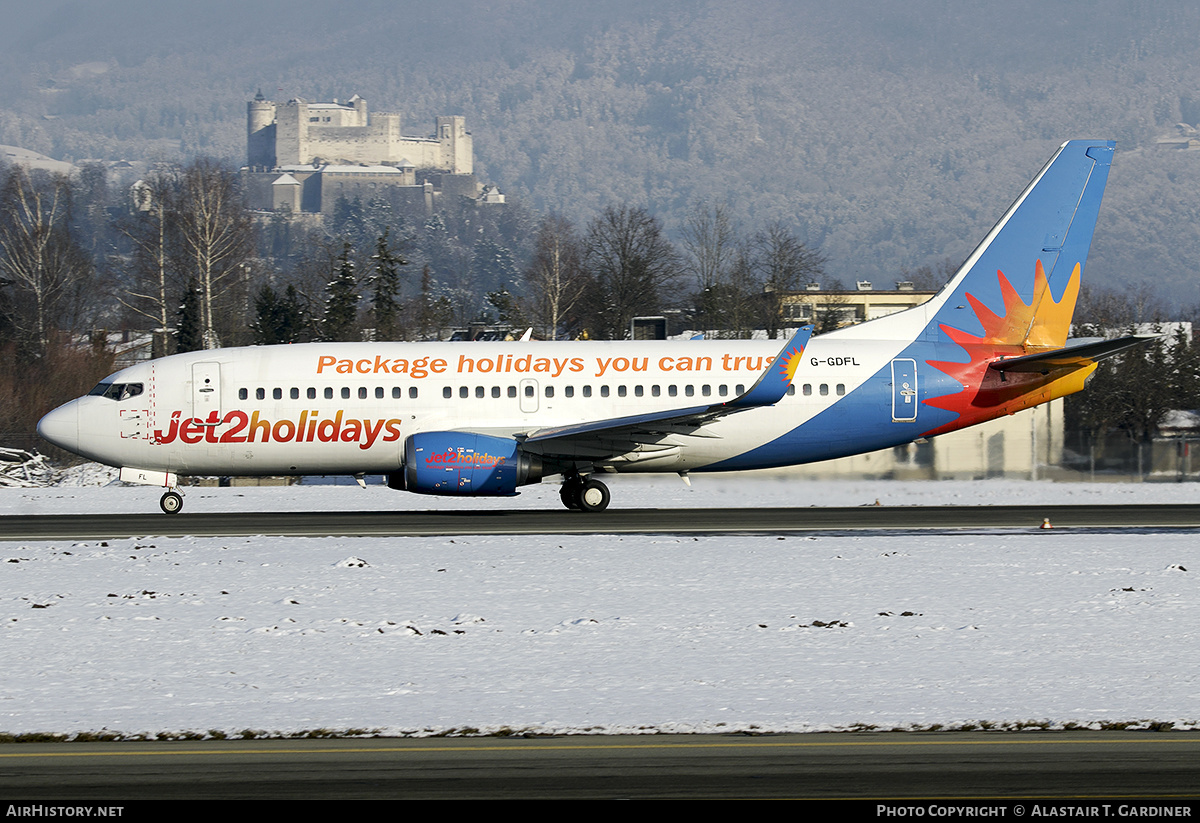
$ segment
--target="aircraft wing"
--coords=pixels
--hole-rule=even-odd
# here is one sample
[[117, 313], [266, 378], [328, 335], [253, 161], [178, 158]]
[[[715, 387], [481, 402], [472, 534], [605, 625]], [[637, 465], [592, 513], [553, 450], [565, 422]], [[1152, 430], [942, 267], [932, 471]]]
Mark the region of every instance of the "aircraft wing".
[[694, 406], [533, 430], [517, 437], [526, 447], [543, 454], [600, 457], [624, 453], [634, 447], [655, 442], [670, 434], [682, 433], [705, 437], [699, 430], [705, 425], [724, 416], [749, 409], [773, 405], [785, 396], [813, 329], [806, 325], [797, 331], [748, 391], [737, 397], [722, 403]]
[[1161, 335], [1148, 334], [1127, 336], [1110, 340], [1089, 338], [1077, 341], [1072, 345], [1050, 351], [1000, 360], [991, 363], [989, 369], [1001, 372], [1030, 373], [1047, 373], [1053, 370], [1077, 368], [1116, 354], [1127, 349], [1159, 339]]

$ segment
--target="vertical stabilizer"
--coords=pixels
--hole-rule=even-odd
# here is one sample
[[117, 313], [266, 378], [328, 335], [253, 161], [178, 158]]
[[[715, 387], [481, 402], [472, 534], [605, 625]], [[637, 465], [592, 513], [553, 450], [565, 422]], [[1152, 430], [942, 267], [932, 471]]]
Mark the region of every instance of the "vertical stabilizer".
[[953, 330], [995, 345], [1018, 345], [1037, 351], [1061, 346], [1066, 338], [1116, 142], [1100, 140], [1077, 140], [1064, 143], [959, 269], [947, 287], [927, 305], [933, 315], [922, 336], [927, 340], [944, 339], [942, 335]]

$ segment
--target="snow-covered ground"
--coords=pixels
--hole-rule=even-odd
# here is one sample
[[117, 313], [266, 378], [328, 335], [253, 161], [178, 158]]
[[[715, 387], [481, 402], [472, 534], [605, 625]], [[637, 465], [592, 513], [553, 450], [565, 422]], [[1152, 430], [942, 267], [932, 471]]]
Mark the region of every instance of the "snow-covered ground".
[[[1195, 532], [1080, 533], [1029, 530], [945, 535], [534, 536], [398, 538], [147, 538], [101, 542], [0, 542], [0, 650], [0, 733], [289, 733], [318, 729], [423, 734], [470, 731], [627, 732], [809, 731], [838, 729], [1146, 723], [1200, 726], [1200, 556]], [[690, 490], [676, 478], [615, 478], [614, 506], [698, 507], [804, 505], [1194, 502], [1200, 485], [979, 482], [815, 482], [783, 477], [731, 478], [695, 476]], [[514, 500], [470, 501], [417, 497], [377, 487], [317, 486], [189, 489], [187, 511], [559, 506], [555, 486], [536, 486]], [[0, 513], [154, 511], [159, 491], [147, 488], [79, 485], [0, 491]]]

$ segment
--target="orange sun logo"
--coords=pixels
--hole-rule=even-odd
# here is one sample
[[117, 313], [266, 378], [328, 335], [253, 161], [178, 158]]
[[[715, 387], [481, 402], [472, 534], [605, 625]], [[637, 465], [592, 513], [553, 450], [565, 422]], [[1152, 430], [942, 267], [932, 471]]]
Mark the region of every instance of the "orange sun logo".
[[781, 364], [781, 378], [784, 383], [789, 383], [793, 380], [794, 375], [800, 364], [803, 353], [803, 347], [793, 348], [788, 354], [786, 358]]
[[958, 382], [962, 387], [959, 391], [925, 400], [927, 405], [956, 413], [959, 419], [925, 433], [931, 435], [959, 428], [1027, 407], [1028, 403], [1021, 401], [1027, 387], [1014, 385], [1004, 388], [989, 385], [985, 380], [989, 364], [1001, 357], [1013, 357], [1061, 348], [1065, 344], [1079, 291], [1081, 266], [1076, 264], [1061, 298], [1056, 301], [1051, 294], [1042, 263], [1038, 260], [1035, 267], [1033, 295], [1029, 304], [1024, 302], [1002, 271], [996, 272], [1003, 301], [1003, 314], [996, 314], [973, 295], [968, 293], [966, 298], [983, 328], [982, 334], [977, 335], [943, 324], [938, 327], [969, 355], [967, 362], [925, 361]]

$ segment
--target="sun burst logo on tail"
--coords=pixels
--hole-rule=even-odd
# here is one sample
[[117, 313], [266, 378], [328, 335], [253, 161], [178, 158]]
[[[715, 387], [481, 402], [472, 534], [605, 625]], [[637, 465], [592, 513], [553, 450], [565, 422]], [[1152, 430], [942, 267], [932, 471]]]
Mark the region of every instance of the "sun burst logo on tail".
[[959, 383], [962, 388], [958, 391], [924, 400], [925, 404], [956, 413], [960, 419], [926, 433], [934, 434], [955, 429], [996, 416], [997, 408], [993, 396], [982, 397], [983, 379], [990, 363], [1001, 357], [1013, 357], [1061, 348], [1067, 338], [1079, 291], [1081, 266], [1076, 264], [1061, 298], [1054, 300], [1042, 264], [1039, 259], [1035, 265], [1033, 293], [1029, 304], [1025, 303], [1002, 271], [996, 271], [1004, 305], [1001, 314], [995, 313], [969, 292], [966, 298], [983, 328], [982, 334], [976, 335], [945, 324], [938, 325], [941, 331], [968, 354], [966, 362], [926, 360], [927, 364], [941, 371]]

